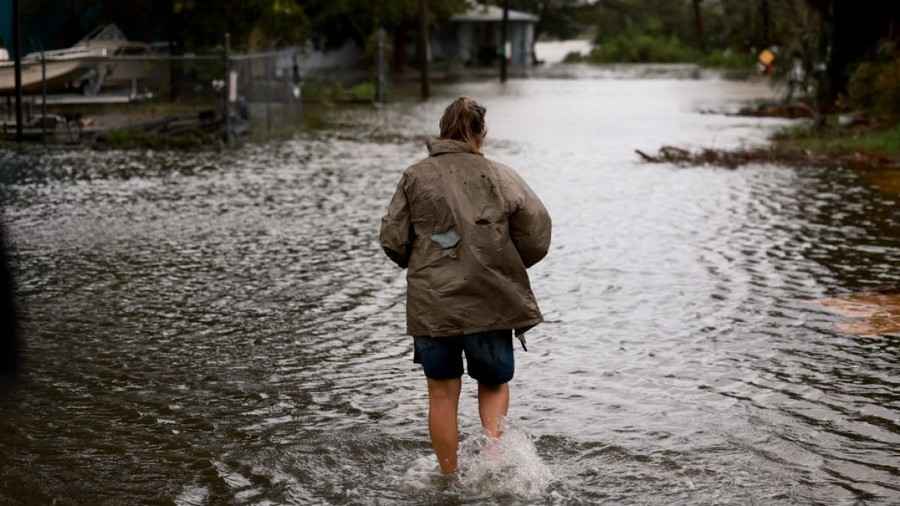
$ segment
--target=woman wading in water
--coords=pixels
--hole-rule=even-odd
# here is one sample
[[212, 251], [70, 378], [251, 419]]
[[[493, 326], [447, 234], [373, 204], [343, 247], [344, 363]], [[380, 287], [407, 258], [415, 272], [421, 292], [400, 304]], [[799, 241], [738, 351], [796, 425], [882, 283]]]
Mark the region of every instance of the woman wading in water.
[[469, 376], [478, 381], [479, 414], [486, 435], [495, 439], [501, 436], [501, 423], [509, 408], [509, 383], [514, 373], [512, 334], [520, 335], [543, 320], [530, 285], [526, 269], [541, 260], [547, 253], [551, 235], [551, 220], [541, 201], [513, 169], [484, 157], [481, 150], [486, 133], [484, 108], [467, 96], [451, 102], [440, 121], [440, 138], [427, 142], [429, 157], [409, 167], [404, 173], [381, 224], [380, 241], [387, 255], [402, 268], [407, 268], [407, 333], [414, 336], [414, 362], [422, 364], [427, 381], [429, 397], [428, 421], [432, 444], [442, 472], [450, 474], [457, 470], [458, 429], [457, 418], [464, 355]]

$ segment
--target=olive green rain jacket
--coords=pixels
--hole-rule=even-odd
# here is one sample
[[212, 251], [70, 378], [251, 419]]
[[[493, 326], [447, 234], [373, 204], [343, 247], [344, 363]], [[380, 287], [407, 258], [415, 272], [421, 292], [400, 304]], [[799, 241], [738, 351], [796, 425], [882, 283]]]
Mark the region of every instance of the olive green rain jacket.
[[428, 142], [429, 157], [411, 166], [405, 171], [381, 224], [380, 241], [387, 255], [401, 267], [407, 268], [407, 333], [416, 336], [453, 336], [500, 329], [516, 329], [521, 333], [542, 321], [542, 316], [532, 291], [526, 269], [545, 257], [551, 240], [551, 220], [547, 211], [537, 196], [514, 170], [472, 151], [467, 144], [453, 140], [437, 139]]

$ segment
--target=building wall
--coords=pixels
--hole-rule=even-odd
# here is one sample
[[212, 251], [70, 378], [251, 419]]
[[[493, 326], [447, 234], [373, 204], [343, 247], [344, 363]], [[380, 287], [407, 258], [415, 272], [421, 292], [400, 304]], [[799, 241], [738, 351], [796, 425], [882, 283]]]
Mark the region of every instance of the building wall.
[[439, 27], [431, 32], [431, 42], [430, 47], [432, 60], [450, 60], [457, 59], [460, 52], [459, 39], [458, 32], [455, 26], [448, 24]]
[[[432, 59], [456, 60], [467, 63], [473, 62], [478, 56], [479, 47], [481, 46], [479, 38], [484, 36], [484, 30], [490, 30], [488, 36], [492, 41], [493, 45], [499, 49], [501, 45], [502, 30], [500, 22], [456, 22], [434, 31], [431, 38]], [[534, 31], [534, 24], [529, 22], [514, 21], [509, 23], [509, 40], [511, 44], [511, 54], [510, 62], [514, 65], [529, 65], [531, 61], [530, 54]]]
[[457, 24], [458, 48], [458, 59], [466, 63], [475, 57], [477, 49], [474, 39], [474, 26], [470, 23]]

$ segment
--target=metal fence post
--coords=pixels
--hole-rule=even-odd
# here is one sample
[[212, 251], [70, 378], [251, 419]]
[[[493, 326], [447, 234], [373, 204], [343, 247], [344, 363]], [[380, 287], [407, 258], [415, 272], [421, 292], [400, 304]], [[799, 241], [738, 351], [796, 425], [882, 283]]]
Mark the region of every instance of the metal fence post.
[[24, 138], [23, 126], [22, 103], [23, 99], [22, 94], [22, 74], [21, 61], [22, 57], [21, 36], [21, 24], [19, 4], [19, 0], [12, 0], [12, 44], [14, 56], [14, 70], [16, 130], [16, 142], [22, 142]]
[[42, 76], [42, 96], [41, 117], [42, 139], [46, 145], [47, 140], [47, 112], [46, 108], [47, 94], [46, 69], [46, 57], [42, 45], [41, 54]]
[[299, 121], [302, 126], [303, 112], [302, 79], [300, 73], [300, 66], [299, 62], [300, 54], [299, 50], [295, 50], [292, 56], [293, 61], [292, 66], [292, 80], [293, 86], [292, 90], [292, 95], [295, 102], [295, 121]]
[[376, 103], [383, 103], [385, 99], [385, 54], [385, 32], [383, 28], [379, 28], [377, 32], [377, 65], [376, 88]]
[[501, 30], [501, 48], [502, 54], [501, 58], [500, 81], [501, 83], [505, 83], [508, 78], [508, 59], [511, 55], [507, 55], [506, 51], [509, 38], [509, 20], [510, 0], [504, 0], [503, 7]]
[[271, 117], [271, 104], [273, 99], [272, 86], [273, 71], [271, 57], [268, 57], [263, 60], [264, 67], [265, 81], [266, 84], [265, 91], [266, 117], [267, 135], [271, 135], [272, 124]]

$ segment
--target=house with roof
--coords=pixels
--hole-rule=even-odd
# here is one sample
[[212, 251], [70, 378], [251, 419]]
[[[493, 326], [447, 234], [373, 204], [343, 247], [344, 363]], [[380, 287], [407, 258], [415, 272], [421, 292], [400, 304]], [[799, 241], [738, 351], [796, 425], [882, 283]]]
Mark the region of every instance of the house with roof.
[[[502, 42], [502, 31], [503, 9], [497, 6], [472, 4], [468, 10], [453, 16], [445, 23], [439, 26], [431, 34], [431, 60], [457, 61], [469, 66], [495, 66], [504, 52]], [[531, 52], [533, 45], [535, 26], [539, 19], [537, 16], [525, 12], [510, 10], [508, 40], [505, 51], [511, 65], [524, 67], [531, 63]]]

